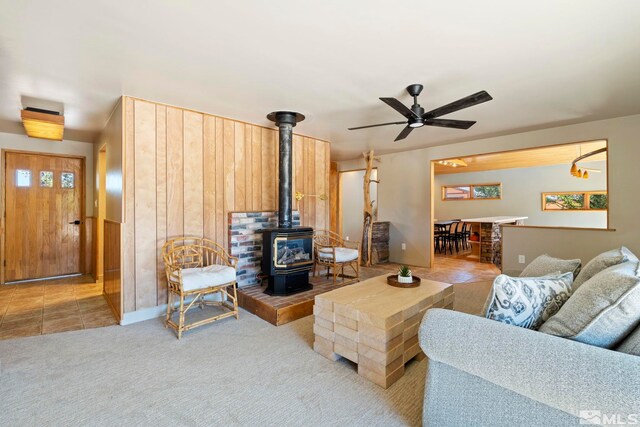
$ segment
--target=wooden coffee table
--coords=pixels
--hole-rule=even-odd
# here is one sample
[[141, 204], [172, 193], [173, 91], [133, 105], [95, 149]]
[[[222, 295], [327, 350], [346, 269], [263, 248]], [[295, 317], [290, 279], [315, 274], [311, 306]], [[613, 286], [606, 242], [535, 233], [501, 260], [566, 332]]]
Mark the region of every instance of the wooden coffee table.
[[454, 299], [453, 285], [423, 279], [419, 287], [406, 289], [389, 286], [386, 280], [386, 274], [316, 296], [314, 307], [314, 351], [334, 361], [341, 356], [358, 364], [358, 374], [386, 389], [403, 375], [405, 363], [414, 358], [424, 358], [418, 342], [418, 329], [426, 310], [430, 308], [452, 308]]

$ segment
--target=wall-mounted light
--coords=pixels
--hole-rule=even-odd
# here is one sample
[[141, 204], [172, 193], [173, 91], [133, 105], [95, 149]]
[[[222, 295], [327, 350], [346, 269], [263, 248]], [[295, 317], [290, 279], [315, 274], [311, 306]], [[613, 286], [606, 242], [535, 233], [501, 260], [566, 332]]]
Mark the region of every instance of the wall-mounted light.
[[51, 140], [62, 141], [64, 132], [64, 117], [57, 112], [32, 108], [29, 108], [21, 110], [21, 119], [27, 135], [31, 137]]
[[295, 199], [298, 201], [302, 200], [305, 197], [317, 197], [321, 200], [326, 200], [329, 198], [328, 197], [325, 193], [317, 195], [304, 194], [298, 191], [296, 191], [295, 194]]

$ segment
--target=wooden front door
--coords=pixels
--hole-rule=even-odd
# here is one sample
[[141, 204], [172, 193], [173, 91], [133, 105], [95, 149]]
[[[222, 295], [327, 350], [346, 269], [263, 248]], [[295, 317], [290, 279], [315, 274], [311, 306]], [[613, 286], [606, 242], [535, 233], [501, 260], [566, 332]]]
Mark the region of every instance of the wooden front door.
[[42, 278], [72, 274], [81, 272], [81, 222], [83, 218], [83, 177], [83, 159], [39, 154], [7, 152], [5, 156], [5, 222], [6, 226], [5, 245], [5, 281], [12, 281]]

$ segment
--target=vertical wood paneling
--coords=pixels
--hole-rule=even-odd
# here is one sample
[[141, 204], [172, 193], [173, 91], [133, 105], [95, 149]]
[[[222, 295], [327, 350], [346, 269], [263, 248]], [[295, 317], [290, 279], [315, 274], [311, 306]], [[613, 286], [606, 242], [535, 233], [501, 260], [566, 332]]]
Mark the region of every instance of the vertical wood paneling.
[[[235, 209], [235, 130], [235, 124], [233, 121], [224, 119], [223, 149], [224, 153], [224, 185], [225, 189], [224, 198], [224, 212], [226, 213]], [[227, 215], [224, 215], [224, 226], [223, 245], [227, 248], [228, 234], [228, 220]]]
[[[326, 171], [325, 164], [325, 157], [324, 142], [318, 140], [314, 140], [315, 159], [314, 163], [315, 167], [315, 193], [313, 194], [321, 195], [326, 193], [325, 180], [325, 175]], [[325, 219], [326, 208], [328, 201], [326, 200], [322, 200], [318, 197], [313, 199], [316, 201], [315, 208], [315, 228], [323, 230], [328, 228]]]
[[235, 122], [234, 127], [234, 189], [235, 187], [234, 204], [232, 210], [242, 211], [246, 211], [246, 171], [247, 167], [245, 157], [245, 126], [243, 123]]
[[167, 147], [166, 151], [167, 155], [167, 237], [169, 238], [184, 235], [184, 197], [183, 152], [183, 115], [182, 110], [168, 106], [167, 111]]
[[184, 234], [188, 235], [201, 237], [203, 233], [203, 217], [204, 213], [203, 198], [203, 117], [204, 115], [186, 110], [183, 115], [184, 125], [184, 223]]
[[252, 126], [252, 183], [253, 190], [252, 197], [252, 210], [257, 211], [261, 210], [262, 188], [262, 128], [256, 126]]
[[[228, 248], [228, 211], [271, 211], [277, 209], [278, 145], [276, 130], [242, 123], [167, 106], [125, 98], [125, 222], [122, 229], [124, 313], [166, 303], [166, 281], [160, 250], [167, 238], [188, 234], [208, 236]], [[311, 196], [330, 192], [329, 175], [330, 156], [328, 143], [294, 134], [293, 147], [293, 195], [297, 191], [310, 195], [299, 202], [293, 200], [293, 208], [300, 210], [302, 223], [317, 228], [327, 228], [329, 224], [329, 202]]]
[[245, 210], [252, 210], [253, 190], [252, 169], [253, 165], [252, 158], [252, 130], [253, 126], [246, 124], [245, 127], [244, 144], [245, 152], [244, 156], [245, 162]]
[[135, 240], [135, 218], [134, 167], [135, 158], [134, 147], [134, 131], [135, 127], [134, 122], [134, 101], [130, 98], [125, 98], [125, 134], [123, 167], [125, 176], [124, 183], [124, 223], [122, 229], [122, 242], [123, 260], [122, 264], [123, 286], [123, 308], [124, 312], [136, 311], [136, 298], [135, 259], [136, 255]]
[[216, 169], [216, 119], [212, 116], [205, 115], [204, 120], [204, 171], [203, 176], [204, 180], [203, 184], [204, 198], [204, 236], [212, 240], [216, 240]]
[[156, 159], [156, 113], [155, 104], [137, 100], [134, 103], [134, 160], [134, 178], [135, 207], [134, 211], [135, 225], [135, 245], [136, 255], [135, 272], [136, 294], [136, 309], [157, 306], [157, 283], [156, 276], [157, 270], [156, 247], [156, 163], [152, 160]]
[[224, 120], [220, 118], [215, 118], [215, 138], [216, 174], [215, 182], [216, 192], [216, 242], [224, 242], [227, 234], [225, 217], [225, 199], [224, 195], [225, 191], [224, 170]]
[[167, 144], [166, 132], [167, 130], [167, 107], [162, 105], [157, 105], [156, 108], [156, 253], [157, 279], [157, 305], [165, 304], [167, 300], [166, 273], [165, 275], [164, 263], [160, 249], [166, 240], [167, 234]]

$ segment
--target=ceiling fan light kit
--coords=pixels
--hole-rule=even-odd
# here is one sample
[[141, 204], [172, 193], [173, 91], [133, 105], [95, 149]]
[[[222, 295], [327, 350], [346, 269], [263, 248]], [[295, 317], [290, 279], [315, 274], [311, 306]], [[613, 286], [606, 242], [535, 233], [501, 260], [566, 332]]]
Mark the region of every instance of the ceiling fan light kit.
[[353, 130], [390, 125], [397, 125], [402, 124], [406, 125], [394, 141], [399, 141], [404, 139], [410, 134], [413, 129], [425, 126], [434, 126], [461, 129], [468, 129], [476, 123], [475, 121], [458, 120], [450, 119], [439, 119], [440, 116], [446, 115], [493, 99], [486, 91], [481, 91], [443, 106], [427, 112], [419, 104], [417, 98], [423, 89], [423, 85], [419, 84], [411, 84], [406, 89], [409, 95], [413, 97], [413, 105], [409, 108], [395, 98], [385, 97], [379, 99], [404, 116], [406, 120], [402, 121], [348, 128], [349, 130]]

